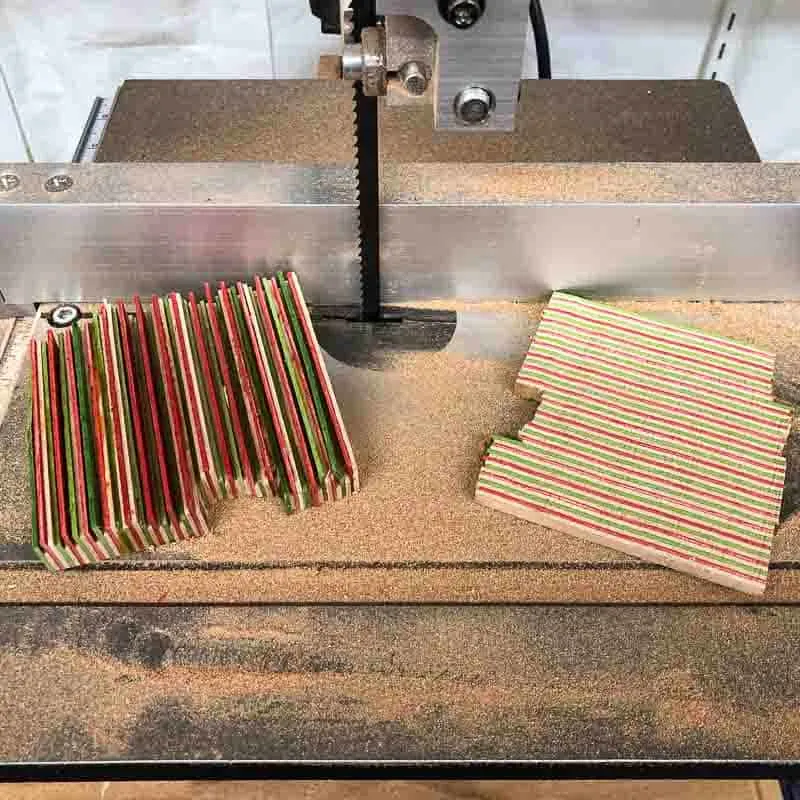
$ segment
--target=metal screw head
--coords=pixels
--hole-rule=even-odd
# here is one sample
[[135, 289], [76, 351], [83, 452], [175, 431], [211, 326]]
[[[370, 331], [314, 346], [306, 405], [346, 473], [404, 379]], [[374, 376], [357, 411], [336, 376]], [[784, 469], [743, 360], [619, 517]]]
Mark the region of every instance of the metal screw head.
[[404, 64], [400, 69], [398, 73], [399, 77], [404, 88], [408, 93], [417, 96], [423, 95], [426, 90], [428, 82], [425, 72], [424, 66], [416, 62], [412, 61]]
[[67, 190], [74, 185], [74, 181], [70, 176], [63, 174], [58, 174], [47, 179], [44, 185], [45, 189], [50, 192], [59, 192]]
[[21, 182], [20, 177], [12, 173], [4, 173], [0, 175], [0, 191], [5, 192], [9, 192], [19, 187]]
[[467, 29], [473, 26], [480, 18], [484, 11], [484, 4], [478, 0], [448, 0], [446, 6], [445, 17], [450, 24], [460, 29]]
[[477, 125], [486, 122], [495, 108], [495, 97], [490, 91], [481, 87], [469, 87], [459, 92], [454, 101], [454, 112], [457, 118], [466, 125]]

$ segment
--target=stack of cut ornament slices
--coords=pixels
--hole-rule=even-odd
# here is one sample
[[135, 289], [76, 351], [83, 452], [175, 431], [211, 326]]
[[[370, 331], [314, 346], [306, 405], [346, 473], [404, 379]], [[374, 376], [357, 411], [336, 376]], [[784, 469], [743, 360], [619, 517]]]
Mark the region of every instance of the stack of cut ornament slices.
[[791, 422], [791, 408], [772, 399], [774, 356], [755, 347], [637, 315], [558, 292], [548, 304], [517, 379], [516, 390], [524, 397], [541, 399], [533, 420], [523, 427], [517, 438], [496, 437], [487, 449], [477, 483], [476, 499], [484, 505], [752, 595], [765, 591], [773, 535], [778, 523], [785, 472], [783, 453]]
[[207, 284], [203, 298], [173, 294], [144, 304], [135, 296], [132, 305], [104, 303], [92, 317], [31, 343], [32, 389], [31, 462], [33, 481], [33, 548], [48, 566], [58, 570], [95, 562], [208, 533], [213, 506], [221, 499], [242, 496], [277, 496], [288, 513], [340, 499], [358, 490], [359, 480], [355, 460], [298, 280], [293, 273], [212, 289]]

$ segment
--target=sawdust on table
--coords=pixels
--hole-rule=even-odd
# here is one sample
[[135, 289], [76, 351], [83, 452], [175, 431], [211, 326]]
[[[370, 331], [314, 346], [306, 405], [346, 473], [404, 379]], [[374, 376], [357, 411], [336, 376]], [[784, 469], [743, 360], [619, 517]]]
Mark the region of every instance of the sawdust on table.
[[[483, 508], [472, 500], [483, 446], [494, 433], [514, 433], [533, 415], [534, 405], [513, 395], [514, 381], [522, 356], [501, 361], [448, 350], [436, 353], [415, 352], [397, 355], [389, 369], [373, 372], [330, 361], [332, 378], [363, 478], [363, 491], [348, 500], [287, 517], [274, 500], [242, 499], [226, 502], [217, 509], [215, 535], [158, 550], [164, 559], [183, 554], [198, 560], [282, 564], [313, 562], [380, 564], [390, 562], [551, 563], [576, 564], [634, 560], [602, 547]], [[752, 304], [658, 300], [618, 302], [619, 307], [734, 337], [773, 350], [777, 355], [776, 384], [780, 398], [796, 404], [800, 395], [800, 357], [797, 332], [800, 328], [800, 303]], [[532, 333], [544, 307], [542, 303], [442, 303], [427, 304], [464, 311], [523, 315]], [[776, 537], [773, 560], [796, 560], [800, 550], [800, 520], [797, 515], [782, 526]], [[13, 513], [2, 527], [7, 530], [20, 524], [23, 517]], [[13, 541], [19, 537], [4, 530], [4, 540]]]
[[[448, 352], [399, 354], [389, 370], [367, 373], [337, 364], [332, 376], [363, 476], [363, 492], [344, 503], [285, 518], [272, 503], [248, 500], [231, 502], [221, 509], [215, 530], [221, 535], [192, 543], [192, 554], [202, 559], [373, 561], [533, 561], [588, 562], [630, 559], [622, 554], [477, 506], [472, 497], [483, 446], [494, 433], [514, 433], [534, 414], [534, 405], [513, 395], [513, 386], [520, 359], [500, 361], [468, 357]], [[739, 339], [771, 350], [777, 354], [776, 384], [779, 396], [795, 405], [800, 401], [800, 303], [752, 304], [660, 300], [618, 302], [619, 307]], [[526, 313], [533, 333], [545, 304], [512, 303], [449, 304], [445, 301], [428, 305], [492, 313]], [[800, 545], [800, 520], [797, 515], [782, 526], [775, 540], [773, 560], [794, 560]]]
[[[352, 624], [325, 619], [306, 609], [285, 609], [278, 615], [243, 609], [211, 609], [184, 624], [167, 624], [171, 641], [168, 657], [156, 668], [109, 653], [105, 629], [95, 632], [96, 644], [57, 642], [48, 648], [23, 640], [0, 653], [4, 690], [0, 698], [0, 759], [137, 757], [136, 740], [151, 733], [160, 708], [177, 708], [195, 730], [253, 717], [258, 708], [288, 725], [299, 710], [324, 726], [337, 719], [377, 726], [396, 721], [429, 738], [432, 709], [440, 709], [442, 723], [459, 728], [460, 736], [480, 737], [488, 725], [503, 730], [504, 720], [524, 724], [534, 746], [549, 747], [540, 737], [571, 715], [598, 723], [623, 724], [621, 749], [628, 739], [647, 742], [658, 753], [690, 743], [699, 730], [724, 753], [727, 747], [784, 757], [794, 757], [800, 726], [793, 702], [782, 693], [765, 710], [751, 692], [767, 685], [756, 669], [752, 682], [746, 675], [729, 687], [725, 669], [712, 665], [705, 674], [688, 655], [686, 664], [673, 653], [705, 652], [708, 634], [726, 639], [725, 619], [732, 615], [736, 620], [727, 643], [742, 660], [762, 658], [758, 619], [744, 619], [745, 612], [729, 611], [705, 621], [685, 613], [671, 623], [668, 643], [639, 622], [630, 646], [648, 648], [642, 671], [628, 674], [625, 658], [601, 650], [597, 661], [580, 665], [585, 680], [575, 680], [575, 666], [568, 658], [573, 646], [555, 641], [536, 642], [525, 615], [507, 611], [487, 613], [487, 627], [476, 626], [473, 618], [450, 613], [441, 620], [436, 612], [404, 618], [386, 626], [360, 618]], [[149, 742], [149, 751], [169, 754], [191, 744], [166, 740]], [[201, 738], [202, 746], [237, 746]], [[604, 627], [605, 647], [614, 636]]]
[[287, 517], [273, 501], [243, 499], [226, 502], [218, 509], [213, 534], [190, 544], [191, 556], [205, 560], [268, 561], [407, 562], [578, 561], [619, 560], [619, 554], [483, 508], [473, 501], [474, 486], [484, 445], [494, 433], [514, 433], [533, 415], [534, 405], [513, 394], [514, 378], [519, 366], [517, 359], [501, 362], [467, 358], [443, 352], [399, 355], [389, 369], [376, 373], [335, 364], [334, 387], [352, 440], [362, 479], [362, 491], [347, 500]]

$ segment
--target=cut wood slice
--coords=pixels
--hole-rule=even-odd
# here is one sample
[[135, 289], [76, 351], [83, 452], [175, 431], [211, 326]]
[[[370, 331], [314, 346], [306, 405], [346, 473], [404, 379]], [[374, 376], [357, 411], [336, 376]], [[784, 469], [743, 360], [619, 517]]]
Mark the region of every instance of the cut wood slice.
[[347, 493], [358, 490], [360, 485], [354, 453], [338, 406], [322, 352], [318, 342], [298, 279], [294, 273], [280, 273], [275, 281], [279, 288], [291, 321], [293, 334], [304, 362], [306, 375], [314, 395], [318, 414], [325, 427], [333, 432], [326, 437], [329, 458], [335, 473], [340, 463], [347, 479], [341, 481]]
[[208, 527], [204, 514], [204, 509], [197, 501], [196, 483], [192, 462], [192, 452], [187, 431], [188, 427], [182, 404], [173, 343], [168, 327], [165, 309], [166, 303], [162, 298], [153, 297], [151, 305], [153, 324], [156, 336], [160, 367], [165, 393], [173, 455], [177, 468], [179, 493], [177, 497], [178, 516], [180, 521], [179, 538], [185, 538], [185, 534], [198, 535]]
[[108, 426], [105, 406], [103, 402], [103, 369], [98, 341], [98, 327], [96, 319], [92, 321], [83, 328], [83, 349], [89, 382], [89, 395], [91, 411], [91, 417], [97, 465], [99, 500], [102, 531], [107, 540], [113, 543], [113, 547], [117, 554], [123, 554], [130, 551], [130, 543], [118, 534], [112, 477], [111, 456], [107, 432]]
[[252, 293], [242, 283], [238, 283], [236, 288], [237, 294], [235, 300], [237, 311], [241, 316], [248, 337], [245, 341], [256, 367], [253, 377], [253, 384], [262, 407], [267, 409], [271, 425], [271, 436], [274, 440], [285, 480], [291, 495], [290, 510], [301, 510], [307, 507], [308, 488], [300, 474], [292, 441], [287, 428], [286, 410], [280, 398], [278, 388], [273, 378], [273, 370], [261, 330], [255, 317]]
[[136, 445], [133, 418], [132, 398], [128, 389], [125, 361], [122, 350], [122, 331], [123, 319], [127, 324], [127, 312], [123, 303], [109, 307], [109, 316], [113, 338], [115, 365], [117, 372], [117, 384], [120, 402], [121, 418], [124, 426], [125, 442], [131, 489], [131, 513], [127, 524], [136, 531], [138, 540], [142, 541], [144, 548], [155, 546], [158, 542], [152, 533], [146, 519], [142, 481], [142, 469], [139, 463], [139, 452]]
[[55, 386], [53, 382], [54, 372], [51, 366], [52, 357], [49, 336], [41, 345], [39, 364], [41, 371], [41, 379], [42, 436], [44, 456], [44, 467], [46, 471], [46, 508], [48, 524], [47, 539], [49, 549], [57, 553], [59, 558], [69, 566], [75, 566], [80, 563], [66, 545], [62, 533], [62, 524], [58, 499], [58, 484], [56, 468], [56, 443], [58, 439], [58, 428], [56, 427], [53, 402]]
[[145, 425], [142, 412], [143, 407], [137, 382], [137, 368], [134, 356], [134, 339], [130, 320], [124, 303], [119, 301], [115, 308], [119, 331], [119, 348], [122, 357], [128, 412], [130, 423], [129, 432], [132, 436], [136, 457], [136, 476], [138, 483], [139, 522], [149, 540], [156, 544], [165, 544], [167, 540], [161, 529], [161, 521], [156, 514], [154, 499], [154, 488], [145, 436]]
[[78, 402], [78, 410], [80, 422], [80, 449], [83, 460], [83, 479], [85, 487], [85, 498], [87, 518], [87, 536], [91, 536], [106, 558], [118, 557], [120, 553], [118, 545], [104, 533], [102, 521], [100, 476], [95, 446], [91, 405], [90, 380], [87, 369], [82, 326], [73, 325], [68, 336], [71, 341], [71, 353], [74, 366], [75, 386]]
[[60, 378], [60, 360], [55, 335], [50, 330], [46, 343], [46, 362], [48, 373], [46, 407], [48, 412], [47, 441], [50, 449], [49, 458], [52, 465], [51, 482], [55, 496], [52, 507], [54, 516], [53, 535], [59, 546], [60, 551], [67, 553], [78, 565], [85, 562], [70, 534], [70, 522], [68, 509], [67, 458], [63, 436], [64, 414], [61, 404], [62, 396]]
[[278, 373], [291, 414], [294, 440], [302, 447], [301, 455], [308, 482], [313, 488], [312, 502], [317, 506], [326, 498], [334, 499], [335, 493], [333, 476], [325, 450], [322, 434], [301, 359], [293, 338], [290, 321], [283, 304], [283, 299], [275, 283], [256, 276], [256, 293], [260, 317], [268, 339], [272, 359]]
[[193, 455], [193, 470], [198, 479], [208, 505], [220, 498], [220, 476], [217, 472], [212, 442], [213, 432], [207, 419], [202, 398], [202, 390], [198, 378], [199, 370], [195, 362], [194, 351], [190, 343], [192, 334], [188, 324], [185, 303], [179, 295], [174, 293], [169, 295], [165, 310], [166, 317], [175, 347], [177, 377], [180, 382], [180, 390], [187, 411], [186, 416], [187, 430]]
[[214, 346], [212, 352], [212, 366], [216, 365], [217, 371], [221, 379], [221, 396], [224, 400], [220, 408], [225, 412], [226, 426], [232, 459], [240, 469], [241, 491], [249, 490], [252, 496], [259, 496], [263, 494], [261, 486], [255, 479], [256, 464], [253, 452], [253, 445], [248, 436], [249, 431], [243, 406], [244, 395], [234, 370], [234, 362], [225, 338], [226, 323], [221, 312], [221, 301], [218, 307], [209, 284], [205, 284], [205, 309]]
[[111, 440], [116, 470], [116, 485], [120, 511], [118, 525], [120, 535], [128, 538], [134, 551], [142, 551], [148, 543], [143, 534], [138, 523], [136, 507], [134, 467], [128, 433], [129, 423], [127, 418], [120, 366], [117, 349], [117, 328], [112, 307], [104, 302], [99, 311], [100, 332], [106, 371], [106, 401], [108, 405], [111, 423]]
[[220, 382], [219, 375], [214, 375], [210, 353], [210, 333], [201, 319], [201, 312], [194, 293], [189, 294], [188, 312], [192, 334], [188, 339], [195, 361], [199, 368], [201, 384], [198, 384], [198, 392], [209, 427], [211, 450], [220, 491], [224, 497], [234, 497], [237, 492], [236, 481], [226, 427], [223, 422], [222, 402], [219, 393]]
[[[270, 434], [267, 429], [267, 419], [259, 405], [252, 377], [252, 357], [246, 351], [239, 319], [235, 312], [236, 294], [222, 283], [219, 288], [218, 296], [232, 357], [232, 361], [241, 386], [241, 395], [244, 407], [243, 420], [249, 429], [253, 445], [252, 449], [256, 470], [256, 479], [260, 485], [270, 493], [277, 493], [284, 489], [277, 473], [280, 465], [274, 462], [269, 441]], [[286, 503], [287, 494], [283, 495]]]
[[156, 382], [160, 375], [155, 337], [152, 320], [146, 313], [139, 297], [135, 295], [134, 303], [138, 341], [137, 351], [140, 361], [140, 370], [143, 381], [141, 396], [145, 405], [144, 418], [151, 444], [151, 468], [155, 477], [153, 485], [157, 507], [157, 514], [163, 534], [172, 541], [183, 538], [175, 503], [175, 486], [179, 484], [179, 478], [172, 466], [175, 462], [169, 460], [170, 438], [163, 430], [161, 410], [166, 401], [163, 395], [163, 384]]
[[81, 417], [77, 387], [77, 374], [73, 346], [73, 336], [65, 335], [61, 341], [60, 355], [62, 362], [61, 379], [64, 398], [63, 406], [65, 410], [64, 436], [66, 444], [68, 479], [70, 494], [70, 511], [71, 537], [88, 562], [97, 562], [109, 558], [110, 554], [96, 538], [89, 524], [87, 502], [87, 471], [85, 466], [81, 430]]
[[33, 399], [32, 442], [35, 496], [33, 527], [34, 531], [33, 544], [34, 550], [50, 569], [64, 569], [72, 565], [72, 561], [61, 554], [54, 540], [51, 504], [52, 494], [50, 480], [49, 457], [46, 428], [48, 421], [45, 403], [47, 389], [44, 382], [46, 354], [44, 352], [44, 343], [31, 339], [32, 392]]

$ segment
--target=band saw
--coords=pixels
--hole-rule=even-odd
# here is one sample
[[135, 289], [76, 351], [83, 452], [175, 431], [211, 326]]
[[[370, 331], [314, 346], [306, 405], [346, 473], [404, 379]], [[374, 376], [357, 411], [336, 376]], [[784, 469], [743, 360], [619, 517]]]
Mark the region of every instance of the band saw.
[[[705, 619], [731, 613], [725, 631], [764, 630], [766, 660], [795, 664], [795, 609], [781, 609], [778, 620], [739, 618], [731, 592], [477, 509], [470, 496], [482, 441], [490, 432], [518, 427], [530, 410], [508, 391], [546, 296], [556, 289], [596, 297], [777, 350], [779, 399], [797, 404], [800, 297], [800, 167], [790, 163], [762, 163], [729, 87], [714, 80], [551, 80], [545, 37], [536, 36], [540, 80], [521, 78], [528, 23], [539, 5], [517, 0], [378, 0], [350, 4], [312, 0], [310, 9], [338, 52], [320, 61], [318, 78], [303, 80], [127, 80], [114, 97], [96, 100], [72, 163], [0, 164], [0, 279], [5, 422], [0, 430], [2, 503], [0, 588], [7, 603], [178, 605], [201, 615], [206, 604], [427, 603], [586, 604], [594, 609], [569, 624], [593, 639], [598, 607], [619, 604], [619, 629], [648, 629], [638, 611], [676, 603]], [[31, 568], [28, 488], [22, 475], [28, 410], [23, 353], [32, 326], [90, 311], [102, 299], [196, 290], [206, 281], [235, 281], [288, 268], [303, 282], [357, 454], [365, 461], [363, 493], [330, 524], [276, 520], [254, 506], [220, 524], [220, 538], [57, 580]], [[767, 594], [752, 605], [755, 614], [800, 601], [800, 530], [796, 518], [800, 463], [796, 430], [790, 435], [784, 512]], [[747, 757], [797, 759], [796, 738], [774, 739], [777, 721], [747, 706], [754, 740], [742, 734], [731, 747]], [[669, 721], [661, 737], [620, 739], [613, 753], [622, 758], [686, 756], [686, 731]], [[515, 710], [531, 742], [524, 756], [549, 758], [550, 722], [565, 708], [554, 689], [544, 687], [545, 713]], [[606, 697], [600, 680], [567, 714], [575, 732]], [[643, 699], [612, 698], [613, 712], [638, 722], [640, 707], [666, 703], [656, 690]], [[727, 674], [705, 640], [697, 660], [716, 681]], [[742, 706], [771, 680], [755, 669], [740, 699]], [[643, 632], [636, 661], [657, 660]], [[612, 663], [614, 643], [601, 643], [598, 661]], [[164, 622], [158, 635], [176, 642], [183, 634]], [[520, 756], [490, 746], [474, 755]], [[5, 754], [11, 762], [33, 757], [21, 748]], [[330, 757], [312, 746], [303, 757]], [[720, 755], [706, 742], [700, 756]], [[158, 757], [175, 756], [166, 742]]]

